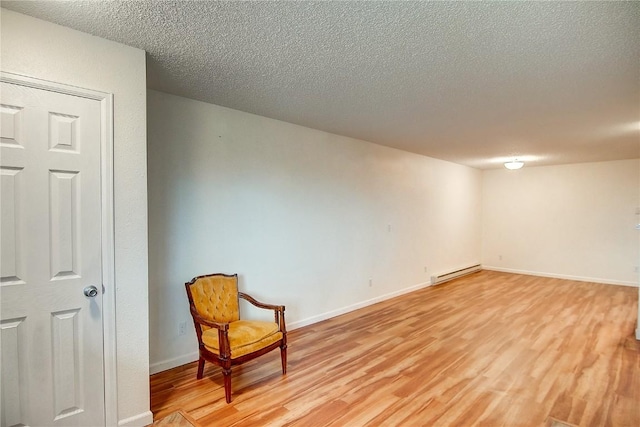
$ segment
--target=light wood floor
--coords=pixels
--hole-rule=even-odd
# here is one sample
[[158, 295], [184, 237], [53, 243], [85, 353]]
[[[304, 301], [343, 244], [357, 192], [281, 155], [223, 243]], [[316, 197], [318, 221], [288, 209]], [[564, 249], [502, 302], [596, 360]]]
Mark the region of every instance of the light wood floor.
[[207, 363], [204, 378], [197, 382], [195, 362], [151, 376], [151, 402], [155, 420], [181, 408], [204, 426], [546, 426], [640, 426], [640, 344], [634, 337], [638, 295], [636, 288], [483, 271], [440, 286], [427, 288], [289, 333], [289, 362], [287, 376], [281, 374], [278, 350], [233, 370], [233, 402], [225, 404], [221, 371]]

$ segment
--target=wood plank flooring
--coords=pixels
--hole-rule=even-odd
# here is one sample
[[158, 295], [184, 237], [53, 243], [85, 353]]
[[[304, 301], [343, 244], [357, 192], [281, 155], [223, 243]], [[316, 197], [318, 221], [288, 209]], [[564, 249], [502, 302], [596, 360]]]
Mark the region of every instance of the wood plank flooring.
[[226, 405], [220, 369], [207, 363], [203, 380], [196, 380], [196, 363], [189, 364], [151, 376], [151, 406], [156, 420], [176, 410], [182, 409], [203, 426], [576, 426], [640, 426], [640, 343], [634, 339], [638, 294], [636, 288], [483, 271], [445, 284], [425, 289], [290, 332], [288, 375], [281, 375], [279, 352], [275, 351], [232, 371], [233, 402]]

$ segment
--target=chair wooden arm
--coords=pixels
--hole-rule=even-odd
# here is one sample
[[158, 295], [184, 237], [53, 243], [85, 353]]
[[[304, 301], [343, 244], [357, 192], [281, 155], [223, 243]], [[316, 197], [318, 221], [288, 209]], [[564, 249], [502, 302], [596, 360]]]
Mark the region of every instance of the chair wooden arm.
[[238, 294], [240, 298], [242, 298], [249, 302], [253, 305], [260, 308], [266, 309], [270, 309], [278, 311], [284, 311], [285, 307], [281, 305], [275, 305], [264, 303], [258, 301], [254, 298], [245, 293], [239, 292]]
[[275, 321], [279, 326], [282, 332], [286, 333], [285, 319], [284, 316], [285, 306], [281, 305], [276, 305], [264, 303], [258, 301], [254, 298], [242, 292], [238, 292], [238, 296], [243, 299], [255, 306], [264, 309], [274, 310], [274, 317]]
[[[215, 322], [202, 318], [192, 307], [191, 312], [195, 323], [217, 329], [218, 331], [219, 347], [220, 357], [225, 360], [230, 359], [230, 345], [228, 335], [229, 323], [223, 323]], [[196, 328], [200, 348], [205, 346], [202, 340], [202, 331], [200, 328]]]

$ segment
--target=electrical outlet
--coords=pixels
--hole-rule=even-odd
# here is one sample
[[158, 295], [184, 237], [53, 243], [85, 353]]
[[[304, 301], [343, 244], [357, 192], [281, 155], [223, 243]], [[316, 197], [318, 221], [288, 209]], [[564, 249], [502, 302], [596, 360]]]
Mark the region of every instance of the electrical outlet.
[[428, 269], [426, 265], [424, 268], [424, 272], [427, 273], [428, 271]]
[[639, 273], [640, 269], [639, 266], [635, 266], [634, 268], [634, 272], [637, 273]]
[[181, 336], [186, 335], [187, 323], [186, 321], [180, 321], [178, 325], [178, 335]]
[[367, 283], [369, 283], [369, 287], [372, 287], [372, 278], [369, 278], [369, 282]]
[[499, 260], [502, 260], [503, 259], [502, 255], [499, 255]]

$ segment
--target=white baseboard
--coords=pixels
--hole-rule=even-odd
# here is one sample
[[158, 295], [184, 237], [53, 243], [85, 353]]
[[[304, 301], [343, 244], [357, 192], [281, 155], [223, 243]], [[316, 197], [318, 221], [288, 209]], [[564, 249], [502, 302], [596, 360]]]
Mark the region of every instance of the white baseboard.
[[316, 323], [362, 308], [405, 294], [430, 286], [432, 283], [426, 282], [376, 297], [354, 304], [314, 316], [287, 324], [287, 330], [293, 330]]
[[[287, 323], [287, 330], [293, 330], [353, 311], [380, 302], [405, 294], [430, 286], [430, 282], [426, 282], [376, 297], [354, 304], [294, 322]], [[199, 356], [198, 352], [193, 352], [173, 358], [150, 364], [150, 374], [155, 374], [179, 366], [199, 360]]]
[[146, 411], [146, 412], [124, 419], [119, 421], [118, 424], [119, 427], [142, 427], [147, 426], [153, 423], [153, 415], [151, 411]]
[[197, 351], [183, 355], [173, 358], [150, 364], [149, 370], [151, 375], [182, 365], [197, 361], [199, 357], [199, 353]]
[[481, 267], [485, 270], [504, 272], [518, 274], [529, 275], [543, 277], [555, 278], [579, 281], [599, 283], [606, 284], [628, 286], [633, 287], [637, 287], [640, 285], [636, 282], [631, 282], [614, 280], [599, 278], [595, 278], [558, 274], [523, 270], [504, 268], [493, 266], [484, 265]]

